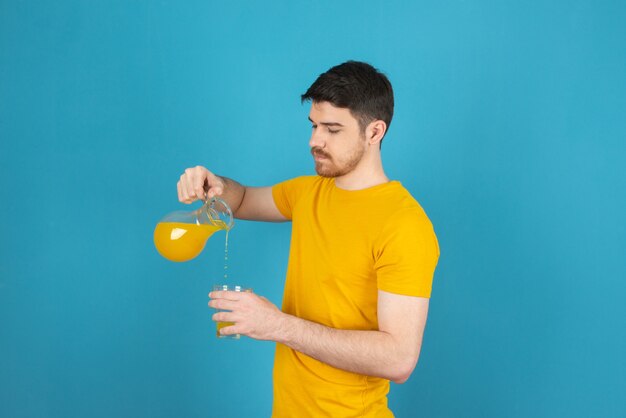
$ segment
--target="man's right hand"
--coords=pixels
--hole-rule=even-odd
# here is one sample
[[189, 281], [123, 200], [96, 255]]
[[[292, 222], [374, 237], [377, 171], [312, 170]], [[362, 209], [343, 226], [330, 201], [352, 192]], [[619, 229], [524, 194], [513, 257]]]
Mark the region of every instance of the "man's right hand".
[[225, 185], [222, 178], [214, 174], [204, 167], [200, 166], [191, 168], [187, 168], [181, 176], [177, 184], [178, 196], [180, 202], [189, 204], [199, 199], [203, 200], [222, 195], [224, 191]]

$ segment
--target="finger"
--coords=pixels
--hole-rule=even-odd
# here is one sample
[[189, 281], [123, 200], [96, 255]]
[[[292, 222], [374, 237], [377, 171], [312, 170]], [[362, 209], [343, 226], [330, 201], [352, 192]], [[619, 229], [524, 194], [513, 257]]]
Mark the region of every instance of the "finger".
[[185, 171], [185, 178], [184, 187], [189, 198], [194, 202], [197, 198], [194, 186], [194, 182], [196, 177], [195, 169], [191, 168], [187, 168]]
[[203, 186], [207, 175], [208, 170], [201, 166], [194, 166], [196, 167], [185, 169], [188, 178], [187, 187], [188, 187], [187, 191], [190, 196], [199, 199], [204, 199], [205, 194]]
[[235, 325], [234, 325], [223, 327], [219, 330], [221, 336], [222, 335], [231, 335], [240, 333], [238, 330], [236, 323]]
[[180, 188], [180, 192], [182, 197], [182, 201], [185, 203], [190, 203], [192, 202], [189, 197], [185, 183], [186, 183], [186, 177], [184, 173], [180, 178], [179, 182]]
[[212, 299], [209, 303], [209, 307], [216, 309], [232, 311], [236, 309], [237, 305], [238, 302], [224, 299]]
[[195, 178], [194, 177], [193, 184], [194, 192], [199, 198], [204, 200], [206, 195], [205, 191], [206, 177], [204, 176], [199, 176]]
[[176, 189], [178, 193], [178, 201], [182, 203], [190, 203], [187, 194], [186, 196], [182, 186], [180, 180], [177, 184], [176, 182]]
[[234, 313], [227, 311], [220, 311], [215, 313], [212, 316], [212, 320], [215, 322], [230, 322], [234, 323], [236, 322]]
[[207, 170], [207, 175], [206, 179], [208, 184], [207, 198], [211, 198], [215, 196], [219, 196], [223, 194], [224, 185], [220, 177], [215, 175]]
[[214, 291], [210, 293], [209, 292], [209, 297], [214, 300], [217, 299], [233, 301], [237, 301], [241, 300], [242, 292], [230, 291]]

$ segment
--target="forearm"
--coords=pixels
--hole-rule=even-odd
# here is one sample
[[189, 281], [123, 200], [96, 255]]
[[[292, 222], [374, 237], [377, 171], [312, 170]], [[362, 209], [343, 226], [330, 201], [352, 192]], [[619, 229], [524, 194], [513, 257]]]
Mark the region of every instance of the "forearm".
[[401, 384], [408, 378], [418, 359], [404, 348], [400, 341], [396, 341], [392, 335], [383, 331], [349, 330], [341, 330], [332, 328], [285, 314], [282, 326], [276, 341], [304, 354], [337, 368], [356, 373], [385, 378]]

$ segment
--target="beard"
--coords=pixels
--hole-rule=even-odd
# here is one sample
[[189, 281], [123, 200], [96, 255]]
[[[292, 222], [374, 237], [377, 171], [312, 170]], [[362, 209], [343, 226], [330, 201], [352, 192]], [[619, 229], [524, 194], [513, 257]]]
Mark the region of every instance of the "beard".
[[311, 150], [311, 155], [324, 157], [323, 161], [315, 161], [315, 169], [318, 175], [329, 178], [340, 177], [349, 173], [356, 167], [363, 157], [365, 150], [365, 144], [361, 144], [353, 149], [344, 158], [335, 158], [318, 147], [313, 147]]

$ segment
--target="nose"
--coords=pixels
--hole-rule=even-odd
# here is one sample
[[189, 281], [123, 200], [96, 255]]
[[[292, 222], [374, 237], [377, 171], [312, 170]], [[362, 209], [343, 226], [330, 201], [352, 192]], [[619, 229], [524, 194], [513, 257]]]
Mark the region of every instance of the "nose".
[[324, 148], [325, 144], [325, 140], [324, 142], [323, 136], [318, 128], [313, 128], [310, 139], [309, 144], [310, 148], [318, 147], [320, 148]]

